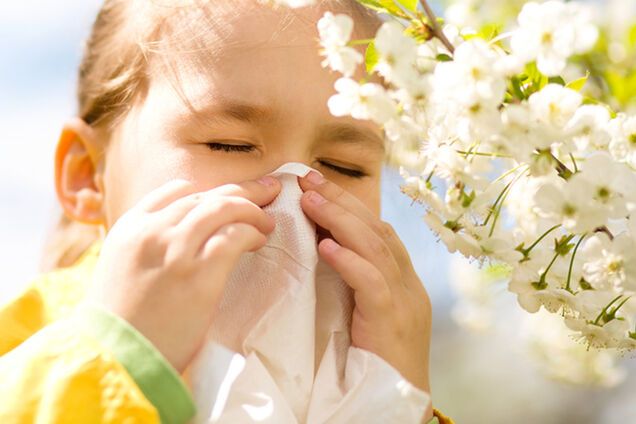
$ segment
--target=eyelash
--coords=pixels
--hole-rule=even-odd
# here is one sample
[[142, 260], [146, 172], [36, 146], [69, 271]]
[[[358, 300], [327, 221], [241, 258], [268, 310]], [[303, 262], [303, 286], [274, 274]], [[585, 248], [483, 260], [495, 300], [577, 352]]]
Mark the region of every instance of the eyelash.
[[[253, 146], [237, 145], [231, 145], [219, 143], [205, 143], [211, 151], [217, 151], [221, 150], [227, 152], [251, 152], [254, 148]], [[354, 178], [360, 179], [369, 175], [361, 171], [345, 168], [339, 167], [323, 161], [318, 161], [323, 165], [341, 174]]]

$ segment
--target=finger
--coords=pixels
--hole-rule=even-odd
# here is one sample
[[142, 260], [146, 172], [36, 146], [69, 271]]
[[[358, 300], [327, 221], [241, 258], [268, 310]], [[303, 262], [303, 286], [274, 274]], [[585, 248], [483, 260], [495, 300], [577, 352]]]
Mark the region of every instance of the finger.
[[167, 182], [151, 191], [142, 198], [136, 205], [136, 207], [145, 212], [153, 212], [162, 208], [180, 198], [196, 191], [194, 184], [187, 180], [181, 179], [175, 179]]
[[[396, 260], [401, 267], [407, 266], [409, 259], [408, 251], [393, 228], [390, 224], [379, 219], [361, 200], [338, 185], [322, 177], [312, 182], [313, 174], [313, 170], [304, 177], [298, 177], [299, 185], [303, 191], [312, 190], [317, 192], [330, 201], [339, 205], [344, 209], [350, 211], [355, 215], [385, 241], [394, 254]], [[320, 177], [318, 173], [315, 174]]]
[[389, 282], [401, 281], [400, 269], [394, 258], [391, 250], [383, 240], [363, 222], [359, 218], [349, 211], [344, 209], [339, 205], [320, 198], [316, 200], [323, 203], [316, 203], [315, 197], [320, 197], [315, 191], [306, 191], [301, 198], [301, 204], [306, 215], [317, 224], [329, 231], [335, 240], [345, 247], [355, 252], [378, 268]]
[[251, 201], [256, 205], [263, 206], [271, 202], [277, 195], [280, 191], [280, 183], [276, 178], [272, 178], [267, 184], [260, 183], [252, 180], [236, 184], [233, 183], [221, 185], [206, 191], [202, 191], [194, 192], [182, 197], [167, 205], [161, 211], [161, 216], [156, 218], [164, 225], [175, 225], [181, 221], [195, 206], [203, 202], [223, 196], [232, 196], [241, 197]]
[[219, 186], [209, 191], [209, 193], [219, 196], [235, 196], [242, 197], [261, 207], [271, 203], [276, 197], [280, 191], [281, 187], [280, 182], [276, 177], [265, 177], [267, 179], [264, 183], [257, 180], [249, 180], [236, 184], [232, 183]]
[[318, 245], [319, 254], [340, 276], [354, 291], [356, 306], [364, 317], [368, 318], [388, 312], [392, 306], [392, 295], [389, 285], [381, 272], [371, 263], [353, 251], [339, 244], [328, 237]]
[[179, 250], [188, 257], [193, 257], [198, 254], [204, 243], [224, 225], [239, 222], [249, 224], [265, 235], [271, 233], [275, 226], [275, 220], [254, 203], [244, 198], [232, 196], [216, 196], [202, 202], [191, 210], [176, 226], [173, 242], [181, 245]]
[[232, 223], [223, 226], [211, 237], [207, 240], [198, 256], [203, 261], [209, 264], [209, 272], [219, 276], [222, 281], [226, 281], [229, 274], [234, 268], [241, 255], [246, 252], [251, 251], [256, 251], [265, 245], [268, 238], [255, 227], [249, 224], [243, 223]]

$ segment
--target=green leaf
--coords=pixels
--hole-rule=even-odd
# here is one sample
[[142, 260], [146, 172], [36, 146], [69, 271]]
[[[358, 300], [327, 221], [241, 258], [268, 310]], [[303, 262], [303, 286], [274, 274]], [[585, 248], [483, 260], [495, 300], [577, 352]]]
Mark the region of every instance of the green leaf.
[[468, 196], [464, 190], [460, 193], [460, 199], [463, 208], [468, 208], [475, 198], [476, 194], [473, 190]]
[[574, 243], [569, 243], [574, 237], [574, 235], [564, 235], [559, 239], [554, 239], [555, 245], [554, 249], [556, 253], [562, 256], [567, 255], [574, 246]]
[[462, 34], [462, 38], [467, 41], [476, 38], [482, 39], [486, 41], [491, 41], [500, 34], [503, 28], [502, 24], [489, 23], [481, 26], [479, 30], [475, 32], [467, 33]]
[[572, 81], [566, 84], [566, 87], [572, 89], [576, 91], [581, 91], [586, 83], [588, 79], [590, 74], [588, 70], [585, 76]]
[[629, 47], [632, 48], [636, 47], [636, 24], [635, 24], [629, 28], [628, 39]]
[[482, 37], [476, 32], [470, 32], [472, 33], [467, 33], [461, 34], [461, 37], [466, 41], [470, 41], [471, 39], [480, 38]]
[[625, 83], [625, 79], [617, 72], [610, 69], [606, 72], [605, 77], [606, 80], [610, 89], [611, 94], [615, 96], [622, 103], [623, 100], [621, 95], [624, 91]]
[[605, 78], [608, 84], [611, 94], [618, 100], [621, 105], [627, 105], [634, 101], [636, 94], [636, 70], [630, 70], [629, 73], [622, 74], [615, 70], [609, 69], [605, 74]]
[[412, 12], [417, 12], [418, 0], [396, 0], [408, 10]]
[[548, 82], [550, 83], [557, 84], [564, 86], [566, 85], [566, 83], [564, 79], [560, 76], [553, 76], [548, 78]]
[[583, 100], [582, 104], [587, 105], [596, 105], [600, 104], [600, 101], [594, 98], [587, 96], [586, 95], [583, 99]]
[[584, 290], [593, 290], [593, 286], [582, 277], [581, 278], [579, 282], [579, 286]]
[[358, 4], [359, 3], [368, 8], [379, 12], [387, 12], [386, 8], [382, 6], [382, 4], [375, 0], [358, 0]]
[[445, 62], [452, 61], [453, 59], [452, 57], [447, 54], [441, 53], [436, 56], [436, 60], [440, 62]]
[[524, 90], [526, 97], [528, 97], [532, 94], [542, 89], [548, 82], [548, 78], [539, 71], [536, 65], [536, 62], [532, 62], [527, 64], [525, 68], [525, 74], [527, 75], [527, 79], [523, 82], [525, 83]]
[[379, 54], [375, 46], [375, 42], [371, 41], [368, 46], [365, 53], [365, 64], [367, 73], [372, 73], [379, 60]]
[[370, 9], [383, 13], [385, 13], [404, 18], [409, 18], [400, 7], [396, 4], [394, 0], [356, 0], [361, 4]]
[[510, 81], [511, 83], [512, 93], [514, 94], [515, 98], [522, 101], [527, 99], [527, 97], [522, 87], [521, 86], [521, 81], [526, 79], [527, 77], [528, 76], [524, 76], [524, 78], [512, 77]]
[[548, 79], [538, 70], [536, 63], [537, 62], [531, 62], [526, 65], [525, 70], [525, 75], [526, 73], [528, 79], [532, 80], [536, 80], [544, 78]]
[[501, 32], [503, 28], [503, 24], [490, 23], [482, 26], [478, 32], [481, 37], [487, 41], [491, 40], [498, 36]]

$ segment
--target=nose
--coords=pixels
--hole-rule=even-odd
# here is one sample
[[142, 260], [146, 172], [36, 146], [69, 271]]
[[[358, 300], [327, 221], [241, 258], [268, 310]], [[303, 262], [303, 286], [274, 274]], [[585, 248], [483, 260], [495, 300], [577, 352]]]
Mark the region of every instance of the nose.
[[290, 173], [295, 175], [299, 177], [303, 177], [307, 175], [311, 170], [318, 172], [322, 176], [324, 175], [318, 170], [304, 163], [300, 162], [286, 162], [281, 165], [273, 171], [266, 175], [276, 176], [285, 173]]
[[[304, 163], [298, 162], [286, 162], [281, 165], [272, 172], [266, 175], [274, 176], [275, 177], [284, 173], [296, 175], [298, 177], [302, 177], [306, 176], [309, 172], [313, 170], [317, 172], [322, 176], [324, 176], [320, 171]], [[325, 238], [333, 238], [333, 235], [326, 229], [316, 224], [317, 244]], [[296, 180], [297, 183], [297, 177]]]

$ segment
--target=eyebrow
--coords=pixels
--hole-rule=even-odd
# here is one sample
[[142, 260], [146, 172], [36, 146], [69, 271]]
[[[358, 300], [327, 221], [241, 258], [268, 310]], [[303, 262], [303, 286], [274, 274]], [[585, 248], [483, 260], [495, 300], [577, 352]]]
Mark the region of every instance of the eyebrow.
[[318, 132], [320, 135], [320, 139], [327, 140], [343, 144], [357, 144], [361, 146], [381, 153], [385, 153], [385, 144], [383, 138], [370, 129], [347, 123], [328, 123], [320, 126]]
[[[196, 119], [207, 125], [217, 125], [233, 121], [243, 122], [255, 125], [261, 125], [276, 119], [279, 116], [272, 107], [224, 100], [218, 106], [208, 109], [195, 111]], [[386, 150], [384, 138], [369, 128], [344, 122], [320, 124], [317, 131], [318, 140], [323, 142], [327, 141], [342, 144], [357, 145], [384, 154]]]

